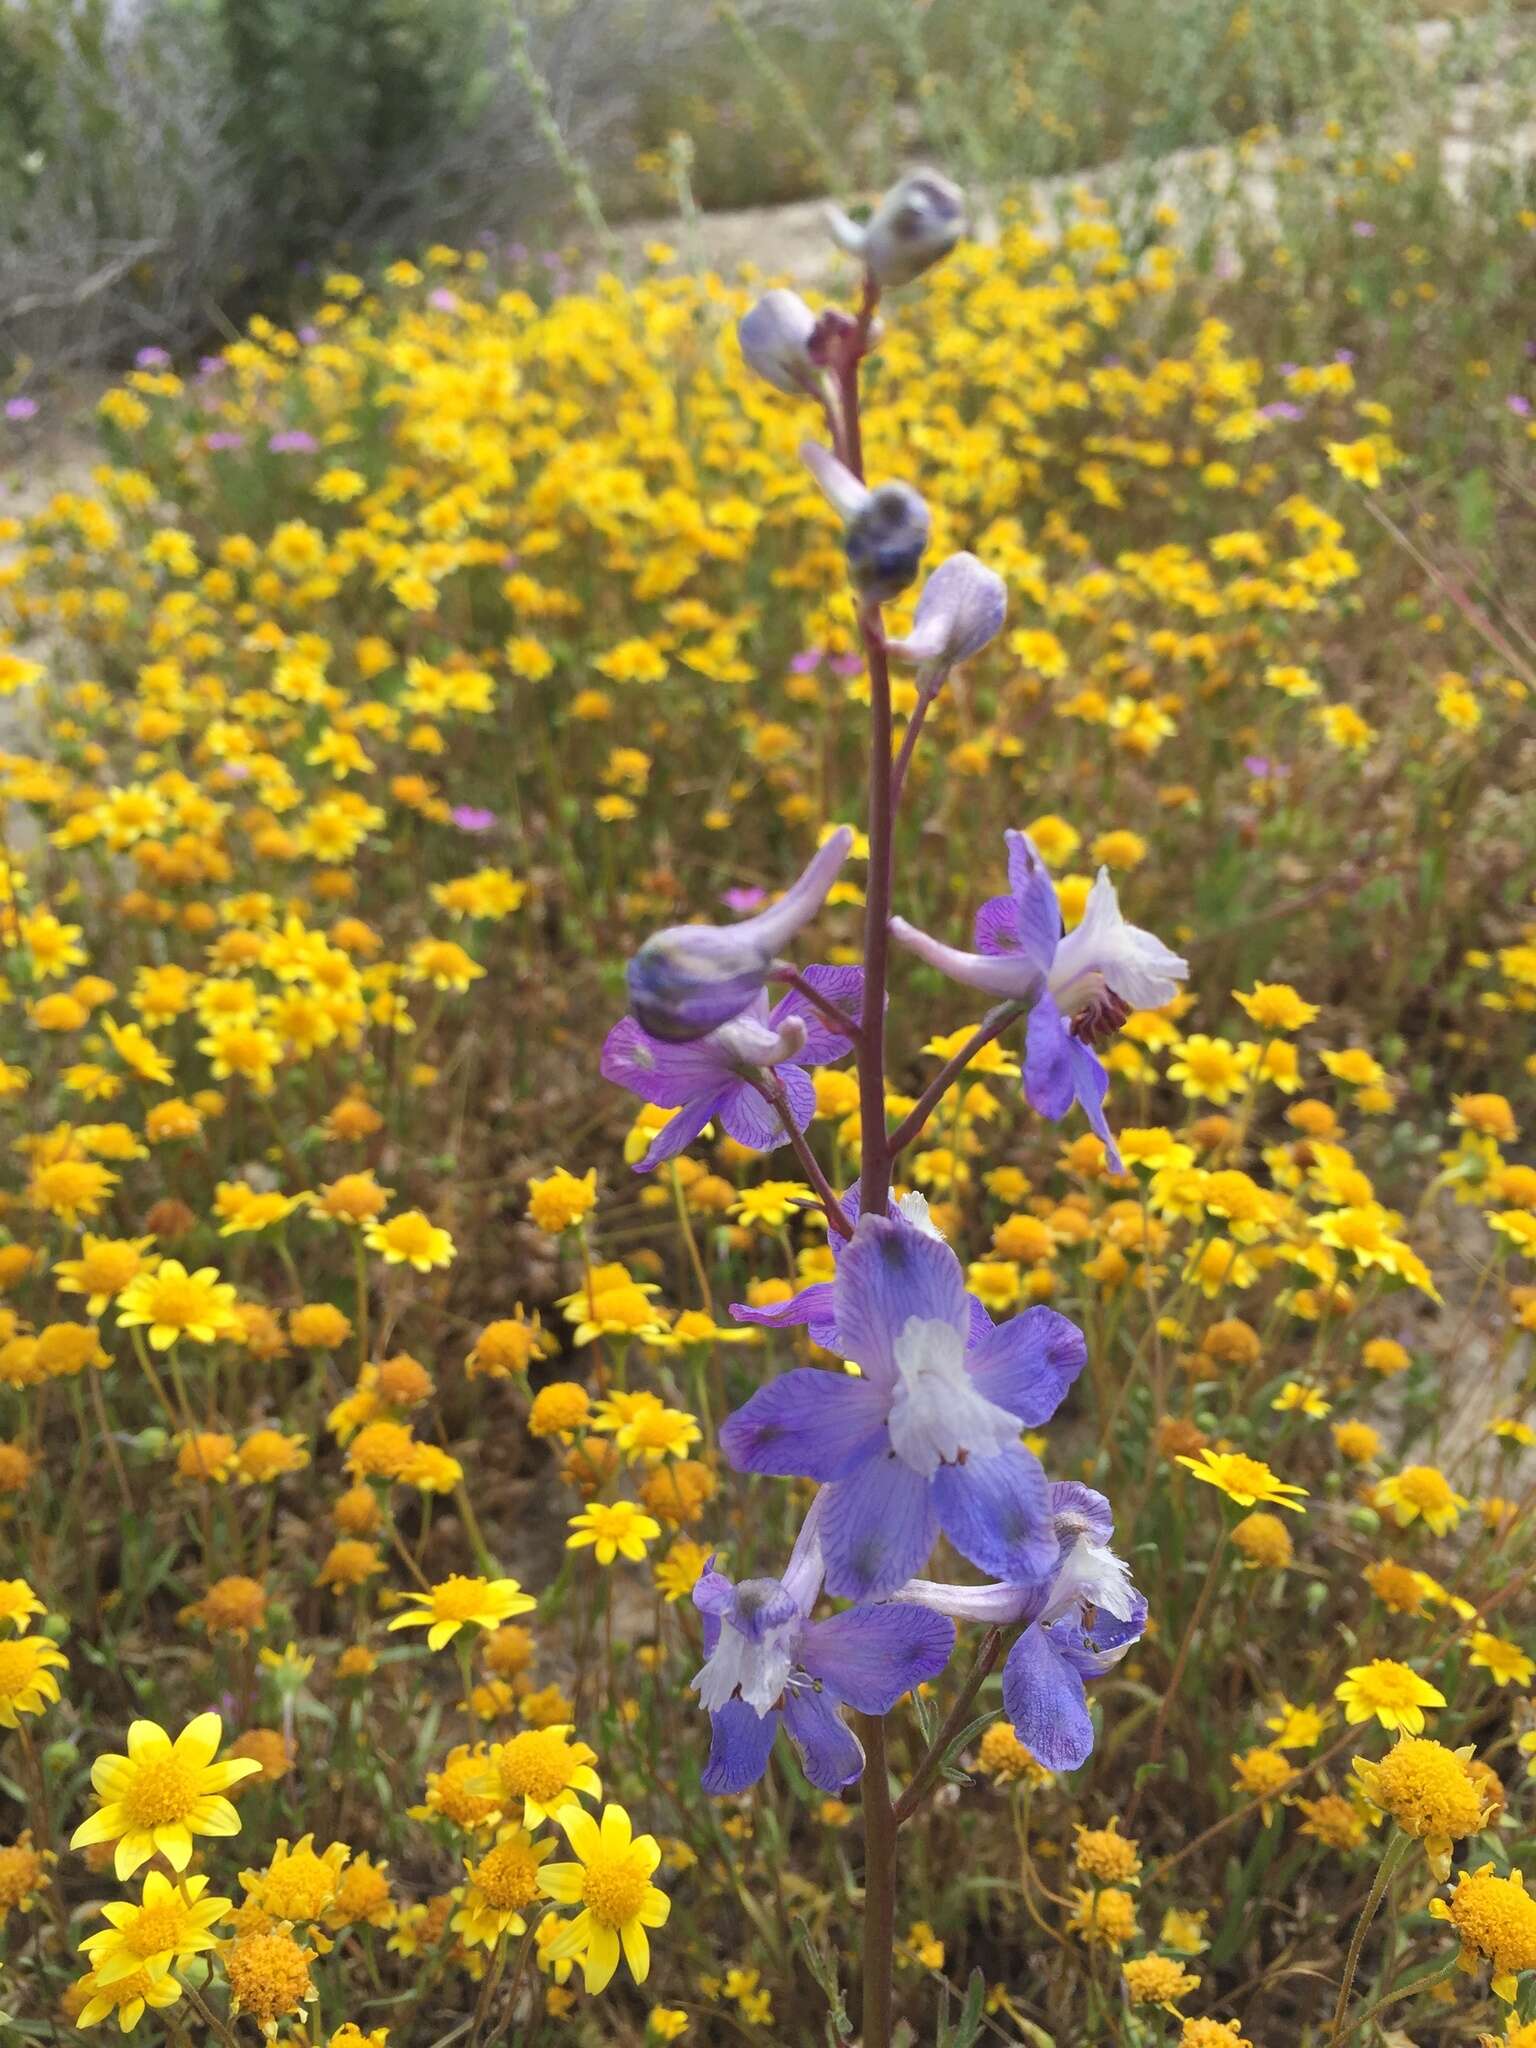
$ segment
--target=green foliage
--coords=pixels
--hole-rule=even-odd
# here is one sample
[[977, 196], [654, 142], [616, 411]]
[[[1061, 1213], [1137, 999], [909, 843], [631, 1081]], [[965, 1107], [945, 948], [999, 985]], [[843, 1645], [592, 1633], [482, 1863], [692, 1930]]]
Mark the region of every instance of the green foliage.
[[279, 270], [324, 248], [363, 222], [379, 227], [382, 203], [421, 179], [442, 178], [444, 210], [452, 207], [451, 144], [485, 95], [480, 57], [490, 13], [478, 0], [218, 0], [217, 17], [236, 90], [226, 132], [246, 168], [256, 215], [267, 235], [266, 263]]

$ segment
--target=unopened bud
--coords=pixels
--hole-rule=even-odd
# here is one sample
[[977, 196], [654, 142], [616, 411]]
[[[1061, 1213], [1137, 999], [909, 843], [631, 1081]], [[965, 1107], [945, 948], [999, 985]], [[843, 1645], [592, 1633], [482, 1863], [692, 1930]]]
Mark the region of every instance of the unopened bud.
[[906, 174], [882, 199], [867, 223], [861, 227], [835, 206], [827, 209], [826, 218], [834, 239], [845, 251], [860, 258], [874, 283], [884, 288], [909, 283], [951, 251], [965, 228], [964, 196], [954, 183], [938, 171], [923, 169]]
[[653, 935], [628, 965], [627, 978], [633, 1014], [644, 1030], [667, 1043], [684, 1043], [699, 1039], [740, 1016], [763, 987], [783, 947], [819, 910], [852, 845], [853, 833], [844, 826], [830, 836], [799, 877], [775, 904], [734, 926], [676, 926]]
[[1001, 630], [1006, 618], [1006, 587], [1002, 578], [967, 551], [948, 557], [928, 578], [917, 602], [912, 631], [903, 639], [888, 642], [888, 652], [895, 657], [915, 662], [936, 683], [951, 667], [981, 651]]
[[923, 499], [908, 485], [891, 482], [872, 491], [865, 506], [848, 526], [844, 545], [854, 583], [866, 597], [880, 603], [898, 595], [917, 575], [930, 535], [930, 517]]
[[775, 389], [793, 395], [820, 396], [824, 373], [810, 352], [810, 341], [818, 326], [817, 317], [794, 291], [778, 287], [766, 293], [738, 322], [738, 338], [743, 356], [753, 370]]
[[930, 536], [930, 514], [921, 496], [907, 484], [891, 483], [872, 488], [859, 481], [838, 458], [816, 443], [805, 442], [800, 452], [822, 490], [845, 522], [845, 549], [854, 583], [865, 597], [880, 603], [899, 594], [915, 578]]

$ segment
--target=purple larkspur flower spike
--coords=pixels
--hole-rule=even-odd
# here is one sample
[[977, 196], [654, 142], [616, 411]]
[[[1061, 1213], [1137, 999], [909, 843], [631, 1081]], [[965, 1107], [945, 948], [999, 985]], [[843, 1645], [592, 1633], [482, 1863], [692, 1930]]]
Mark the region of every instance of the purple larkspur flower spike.
[[760, 1578], [734, 1583], [710, 1564], [695, 1589], [694, 1600], [703, 1617], [706, 1658], [693, 1683], [712, 1723], [711, 1751], [702, 1779], [704, 1791], [719, 1795], [743, 1793], [761, 1777], [780, 1728], [788, 1735], [812, 1784], [833, 1794], [861, 1774], [863, 1749], [842, 1719], [842, 1708], [883, 1716], [905, 1692], [939, 1674], [953, 1649], [954, 1623], [914, 1603], [856, 1606], [820, 1622], [809, 1619], [821, 1587], [822, 1563], [818, 1532], [821, 1498], [811, 1508], [782, 1579]]
[[628, 964], [626, 975], [634, 1017], [651, 1037], [674, 1044], [698, 1040], [741, 1014], [763, 988], [782, 949], [820, 909], [853, 844], [853, 831], [845, 826], [832, 833], [784, 895], [755, 916], [726, 927], [699, 925], [670, 927], [652, 936]]
[[[827, 1024], [810, 999], [797, 988], [770, 1009], [766, 992], [759, 990], [745, 1010], [704, 1037], [683, 1043], [657, 1039], [632, 1018], [622, 1019], [608, 1035], [600, 1062], [604, 1077], [655, 1105], [678, 1112], [655, 1138], [636, 1170], [648, 1171], [688, 1147], [711, 1121], [718, 1120], [737, 1143], [766, 1151], [785, 1141], [778, 1106], [764, 1097], [769, 1086], [798, 1131], [805, 1128], [815, 1110], [815, 1093], [806, 1068], [840, 1059], [850, 1050], [850, 1039]], [[857, 1022], [864, 983], [861, 969], [813, 965], [803, 971], [802, 981]]]
[[952, 948], [896, 917], [890, 921], [893, 937], [949, 977], [1004, 1001], [1029, 1003], [1023, 1080], [1026, 1097], [1038, 1113], [1057, 1121], [1077, 1102], [1105, 1146], [1112, 1169], [1120, 1171], [1120, 1160], [1102, 1108], [1109, 1077], [1091, 1042], [1119, 1025], [1131, 1009], [1158, 1009], [1171, 1000], [1188, 971], [1187, 963], [1152, 934], [1125, 921], [1107, 868], [1100, 867], [1079, 926], [1065, 934], [1058, 898], [1044, 861], [1025, 833], [1007, 832], [1010, 894], [983, 903], [975, 919], [975, 953]]
[[991, 1329], [974, 1345], [963, 1271], [947, 1244], [900, 1221], [865, 1215], [841, 1253], [832, 1287], [832, 1316], [840, 1349], [862, 1368], [859, 1376], [799, 1367], [759, 1390], [721, 1426], [720, 1445], [737, 1470], [814, 1479], [824, 1487], [821, 1535], [829, 1591], [842, 1597], [868, 1600], [891, 1592], [922, 1568], [941, 1529], [972, 1563], [1021, 1583], [1045, 1575], [1056, 1562], [1044, 1475], [1019, 1435], [1049, 1420], [1086, 1359], [1082, 1335], [1062, 1318], [1045, 1327], [1021, 1317]]

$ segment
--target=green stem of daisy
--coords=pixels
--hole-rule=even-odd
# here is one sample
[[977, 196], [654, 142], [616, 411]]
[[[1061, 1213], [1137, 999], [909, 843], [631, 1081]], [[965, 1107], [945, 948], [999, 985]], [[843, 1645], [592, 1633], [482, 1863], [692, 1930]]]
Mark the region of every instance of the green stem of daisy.
[[535, 1923], [530, 1920], [514, 1956], [505, 1994], [505, 2008], [502, 2020], [493, 2030], [484, 2048], [494, 2048], [509, 2024], [514, 2012], [518, 1993], [535, 1940]]
[[465, 1483], [462, 1479], [456, 1484], [454, 1496], [470, 1547], [480, 1571], [485, 1577], [493, 1579], [498, 1576], [498, 1569], [485, 1540], [480, 1524], [470, 1501]]
[[204, 2022], [228, 2048], [241, 2048], [241, 2044], [233, 2030], [201, 1996], [192, 1984], [186, 1984], [188, 1999]]
[[116, 1480], [124, 1509], [132, 1512], [133, 1498], [126, 1471], [107, 1412], [101, 1383], [102, 1375], [98, 1369], [90, 1368], [87, 1375], [96, 1422]]
[[152, 1364], [140, 1328], [135, 1326], [130, 1329], [130, 1339], [137, 1359], [170, 1425], [173, 1434], [183, 1426], [159, 1376]]
[[1453, 1977], [1459, 1966], [1457, 1957], [1432, 1971], [1396, 1988], [1363, 2010], [1335, 2039], [1340, 2043], [1349, 2039], [1387, 2007], [1433, 1989]]
[[694, 1275], [700, 1291], [701, 1305], [713, 1322], [714, 1316], [714, 1304], [707, 1272], [702, 1259], [687, 1207], [685, 1193], [675, 1161], [669, 1167], [671, 1191], [680, 1229]]
[[[1219, 1568], [1225, 1556], [1230, 1531], [1224, 1526], [1221, 1537], [1214, 1550], [1196, 1603], [1183, 1633], [1151, 1733], [1145, 1760], [1145, 1765], [1156, 1765], [1161, 1757], [1168, 1719], [1180, 1687], [1194, 1639], [1208, 1611], [1219, 1576]], [[1128, 1829], [1137, 1809], [1144, 1778], [1133, 1793], [1125, 1818]]]
[[1330, 2048], [1337, 2048], [1344, 2037], [1344, 2021], [1365, 1937], [1391, 1881], [1410, 1843], [1409, 1836], [1397, 1833], [1384, 1855], [1357, 1922], [1346, 1958], [1343, 1976], [1330, 2031]]
[[359, 1372], [368, 1361], [370, 1301], [366, 1251], [362, 1229], [358, 1227], [353, 1230], [355, 1285], [355, 1319], [358, 1342]]

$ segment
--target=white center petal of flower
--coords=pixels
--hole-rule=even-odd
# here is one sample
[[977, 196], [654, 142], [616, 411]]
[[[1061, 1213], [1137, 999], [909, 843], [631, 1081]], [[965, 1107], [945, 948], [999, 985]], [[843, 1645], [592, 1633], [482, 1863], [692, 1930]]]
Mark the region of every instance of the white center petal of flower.
[[787, 1686], [793, 1662], [791, 1645], [802, 1618], [798, 1615], [753, 1643], [727, 1622], [723, 1623], [715, 1650], [693, 1681], [702, 1707], [711, 1712], [719, 1711], [737, 1694], [761, 1716], [774, 1707]]
[[1074, 1016], [1107, 989], [1130, 1008], [1158, 1008], [1170, 1001], [1187, 973], [1187, 964], [1152, 934], [1125, 921], [1108, 871], [1100, 868], [1079, 926], [1060, 941], [1050, 970], [1048, 990], [1066, 1016]]
[[1106, 1547], [1081, 1535], [1062, 1564], [1053, 1583], [1048, 1605], [1040, 1620], [1047, 1622], [1059, 1618], [1080, 1605], [1100, 1610], [1119, 1620], [1128, 1620], [1135, 1609], [1136, 1595], [1129, 1568]]
[[945, 1241], [942, 1234], [932, 1220], [928, 1200], [920, 1190], [913, 1190], [897, 1199], [895, 1205], [902, 1220], [919, 1233], [941, 1242]]
[[908, 1319], [893, 1347], [899, 1375], [888, 1423], [891, 1444], [899, 1457], [913, 1470], [928, 1477], [943, 1464], [956, 1464], [962, 1457], [991, 1458], [1018, 1441], [1021, 1425], [1016, 1417], [983, 1397], [965, 1369], [965, 1335], [945, 1320]]

